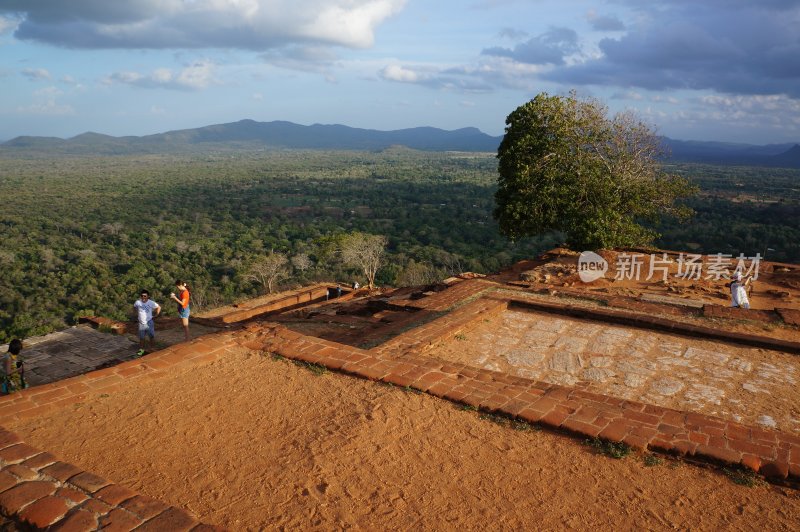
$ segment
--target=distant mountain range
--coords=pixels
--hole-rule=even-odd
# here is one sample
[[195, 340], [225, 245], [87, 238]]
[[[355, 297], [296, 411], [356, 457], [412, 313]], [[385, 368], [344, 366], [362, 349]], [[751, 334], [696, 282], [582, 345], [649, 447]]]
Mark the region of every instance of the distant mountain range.
[[[354, 128], [342, 125], [300, 125], [285, 121], [259, 122], [250, 119], [232, 123], [221, 124], [144, 136], [117, 137], [89, 132], [67, 139], [44, 137], [21, 136], [0, 144], [0, 155], [66, 154], [71, 155], [114, 155], [193, 152], [212, 150], [245, 149], [316, 149], [339, 150], [380, 150], [395, 146], [428, 151], [452, 151], [495, 152], [502, 138], [488, 135], [475, 128], [466, 128], [450, 131], [429, 127], [422, 127], [390, 131], [384, 131]], [[681, 141], [662, 137], [664, 144], [671, 153], [669, 160], [679, 162], [800, 168], [800, 144], [775, 144], [763, 146], [717, 142]]]
[[762, 145], [700, 141], [683, 141], [661, 137], [670, 154], [670, 159], [679, 162], [693, 162], [730, 165], [800, 168], [800, 145], [794, 143]]

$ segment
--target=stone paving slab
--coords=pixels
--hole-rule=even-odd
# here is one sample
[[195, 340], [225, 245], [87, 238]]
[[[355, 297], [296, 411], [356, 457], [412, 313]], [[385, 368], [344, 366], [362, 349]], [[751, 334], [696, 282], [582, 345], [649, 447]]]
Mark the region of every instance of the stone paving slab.
[[[72, 376], [89, 372], [106, 365], [132, 359], [136, 355], [137, 345], [126, 337], [99, 332], [89, 326], [81, 325], [43, 336], [24, 340], [24, 346], [21, 356], [25, 363], [25, 376], [29, 386], [37, 386]], [[0, 346], [0, 352], [4, 353], [8, 346]]]
[[800, 414], [797, 410], [797, 386], [800, 381], [800, 359], [795, 355], [597, 322], [589, 322], [562, 316], [511, 308], [488, 319], [477, 321], [458, 339], [452, 338], [429, 352], [434, 357], [490, 370], [566, 386], [574, 386], [611, 396], [688, 411], [700, 412], [754, 425], [759, 425], [800, 434]]
[[608, 322], [708, 339], [713, 339], [796, 354], [800, 354], [800, 341], [788, 340], [761, 335], [733, 331], [664, 318], [646, 307], [639, 308], [636, 300], [628, 302], [624, 309], [596, 308], [584, 307], [561, 302], [549, 302], [528, 298], [523, 292], [508, 297], [511, 305], [583, 319]]

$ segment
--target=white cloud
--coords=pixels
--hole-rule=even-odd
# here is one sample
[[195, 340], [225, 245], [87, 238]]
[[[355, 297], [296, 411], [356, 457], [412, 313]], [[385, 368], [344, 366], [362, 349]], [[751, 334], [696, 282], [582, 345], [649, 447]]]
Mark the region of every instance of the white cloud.
[[175, 81], [179, 86], [195, 89], [201, 89], [206, 87], [210, 84], [214, 82], [213, 73], [214, 65], [207, 61], [203, 61], [192, 65], [181, 70], [176, 76]]
[[51, 78], [49, 71], [43, 68], [26, 68], [21, 71], [22, 75], [32, 81], [50, 80]]
[[17, 107], [17, 112], [21, 114], [48, 115], [68, 115], [75, 114], [75, 110], [69, 105], [62, 105], [57, 102], [56, 99], [64, 93], [56, 87], [51, 86], [38, 90], [33, 93], [33, 98], [34, 102], [30, 105]]
[[327, 48], [320, 46], [296, 46], [292, 45], [278, 49], [270, 50], [260, 55], [265, 62], [274, 66], [291, 70], [320, 73], [328, 77], [333, 77], [329, 69], [337, 64], [337, 56]]
[[680, 103], [678, 99], [674, 97], [661, 95], [655, 95], [650, 98], [651, 102], [662, 103], [667, 103], [675, 105]]
[[379, 71], [379, 76], [387, 81], [416, 84], [442, 90], [470, 93], [485, 93], [493, 91], [497, 87], [530, 90], [535, 87], [535, 74], [548, 68], [543, 66], [517, 62], [509, 58], [494, 56], [484, 56], [479, 63], [471, 65], [448, 66], [442, 65], [405, 66], [395, 64], [387, 66]]
[[800, 118], [800, 100], [790, 98], [784, 95], [757, 95], [753, 96], [712, 94], [700, 97], [696, 101], [703, 106], [720, 113], [728, 113], [759, 114], [767, 112], [772, 113], [778, 112], [787, 113], [793, 122], [798, 122]]
[[146, 88], [158, 88], [180, 90], [201, 90], [217, 82], [214, 76], [215, 65], [209, 61], [199, 61], [176, 72], [168, 68], [159, 68], [148, 74], [142, 74], [138, 72], [126, 71], [113, 73], [104, 81], [108, 84], [124, 84]]
[[23, 13], [24, 17], [15, 34], [16, 38], [34, 40], [62, 46], [81, 48], [231, 48], [255, 50], [266, 50], [292, 44], [319, 44], [363, 48], [373, 45], [375, 30], [380, 23], [403, 9], [406, 0], [242, 0], [137, 0], [100, 2], [96, 0], [71, 0], [67, 2], [32, 2], [28, 0], [4, 0], [0, 5], [0, 12]]
[[422, 78], [421, 74], [409, 68], [398, 65], [389, 65], [380, 72], [381, 77], [387, 80], [406, 83], [414, 83], [419, 82]]
[[671, 120], [677, 123], [684, 122], [692, 124], [702, 124], [713, 123], [731, 130], [748, 130], [755, 131], [768, 129], [779, 130], [795, 135], [800, 133], [800, 101], [784, 95], [752, 95], [708, 94], [690, 100], [690, 107], [672, 115]]
[[253, 93], [251, 97], [254, 101], [263, 101], [264, 97], [262, 93], [256, 92], [258, 93]]
[[619, 92], [615, 93], [610, 97], [613, 99], [629, 100], [633, 100], [638, 101], [643, 100], [643, 95], [635, 91], [627, 91], [625, 92]]
[[20, 22], [19, 18], [12, 16], [0, 16], [0, 35], [12, 32], [16, 29]]

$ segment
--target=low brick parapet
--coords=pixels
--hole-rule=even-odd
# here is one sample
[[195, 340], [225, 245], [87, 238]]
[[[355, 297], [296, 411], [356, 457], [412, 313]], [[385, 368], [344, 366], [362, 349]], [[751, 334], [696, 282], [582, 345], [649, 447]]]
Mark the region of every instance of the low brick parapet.
[[777, 322], [781, 320], [781, 316], [776, 312], [767, 310], [747, 309], [719, 305], [705, 304], [703, 307], [703, 315], [706, 317], [756, 321], [764, 323]]
[[54, 456], [24, 443], [16, 434], [0, 428], [0, 513], [17, 524], [20, 529], [43, 529], [84, 531], [91, 530], [159, 530], [184, 531], [225, 530], [219, 527], [204, 524], [184, 510], [140, 494], [65, 462], [60, 461]]
[[149, 380], [163, 378], [170, 370], [183, 367], [192, 367], [198, 364], [211, 362], [228, 353], [236, 345], [227, 333], [221, 332], [203, 336], [188, 342], [175, 345], [140, 358], [120, 363], [114, 366], [54, 382], [22, 390], [6, 396], [0, 396], [0, 426], [19, 420], [28, 419], [59, 408], [82, 401], [89, 397], [116, 390], [130, 382], [145, 382]]

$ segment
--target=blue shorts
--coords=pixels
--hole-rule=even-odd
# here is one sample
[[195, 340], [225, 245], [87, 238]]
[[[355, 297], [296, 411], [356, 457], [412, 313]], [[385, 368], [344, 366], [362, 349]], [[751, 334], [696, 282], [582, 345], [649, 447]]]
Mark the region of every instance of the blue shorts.
[[185, 307], [187, 308], [179, 308], [179, 314], [180, 318], [189, 318], [190, 314], [190, 306]]
[[149, 320], [147, 324], [143, 325], [139, 322], [139, 327], [138, 334], [140, 339], [144, 339], [148, 334], [152, 340], [154, 339], [155, 333], [154, 324], [154, 320]]

